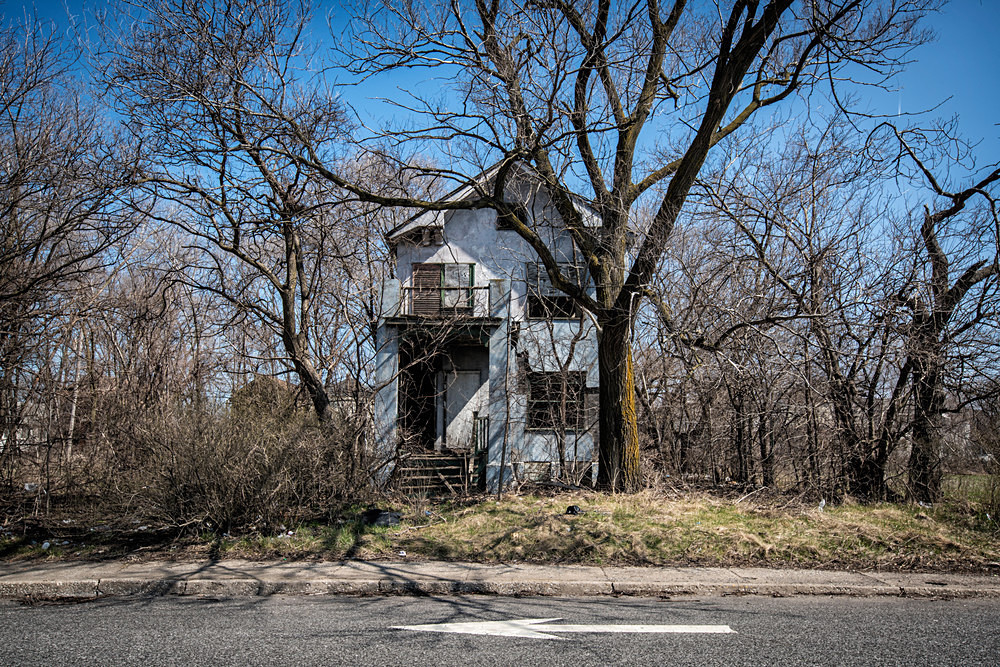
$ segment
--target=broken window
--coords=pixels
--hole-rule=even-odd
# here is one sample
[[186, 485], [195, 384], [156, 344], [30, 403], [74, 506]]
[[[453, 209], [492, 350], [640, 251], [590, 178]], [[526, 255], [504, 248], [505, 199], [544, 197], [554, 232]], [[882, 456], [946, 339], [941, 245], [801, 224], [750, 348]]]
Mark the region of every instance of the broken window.
[[[569, 318], [579, 317], [580, 313], [573, 299], [569, 296], [552, 286], [547, 272], [543, 264], [537, 263], [527, 263], [526, 268], [527, 294], [527, 317], [538, 319]], [[559, 264], [559, 270], [570, 282], [581, 285], [582, 271], [579, 267], [568, 264]]]
[[423, 226], [411, 230], [401, 235], [398, 242], [402, 243], [411, 244], [417, 246], [439, 246], [443, 244], [443, 230], [439, 227]]
[[586, 402], [585, 398], [586, 382], [586, 371], [544, 372], [528, 371], [527, 376], [528, 393], [527, 410], [527, 429], [580, 430], [585, 427]]
[[412, 296], [412, 313], [416, 315], [425, 315], [432, 316], [448, 312], [464, 311], [472, 308], [473, 304], [474, 264], [448, 264], [424, 263], [413, 265]]
[[472, 292], [470, 288], [474, 285], [473, 264], [443, 264], [442, 269], [442, 307], [448, 309], [467, 309], [472, 307]]

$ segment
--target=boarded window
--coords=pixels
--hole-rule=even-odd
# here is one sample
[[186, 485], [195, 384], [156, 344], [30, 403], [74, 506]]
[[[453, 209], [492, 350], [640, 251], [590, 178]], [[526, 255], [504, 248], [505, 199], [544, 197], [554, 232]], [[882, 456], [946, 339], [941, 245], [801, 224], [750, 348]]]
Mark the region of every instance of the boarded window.
[[[552, 286], [547, 272], [543, 264], [529, 263], [526, 266], [527, 295], [527, 314], [528, 318], [546, 319], [579, 317], [579, 310], [571, 297]], [[570, 281], [578, 285], [582, 284], [582, 270], [578, 267], [568, 264], [559, 264], [560, 273]]]
[[553, 429], [580, 430], [585, 427], [586, 404], [585, 395], [586, 373], [582, 371], [548, 372], [539, 372], [529, 371], [527, 375], [528, 391], [527, 414], [527, 428], [532, 429]]
[[414, 264], [413, 269], [412, 313], [418, 315], [438, 315], [440, 308], [441, 264]]

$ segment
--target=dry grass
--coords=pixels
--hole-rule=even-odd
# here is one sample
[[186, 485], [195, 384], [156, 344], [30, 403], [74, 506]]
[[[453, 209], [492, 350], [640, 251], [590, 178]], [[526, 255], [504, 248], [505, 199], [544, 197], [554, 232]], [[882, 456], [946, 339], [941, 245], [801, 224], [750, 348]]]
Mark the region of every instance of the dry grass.
[[[599, 564], [761, 566], [830, 568], [939, 569], [983, 570], [1000, 561], [1000, 536], [987, 525], [977, 525], [951, 508], [926, 508], [904, 505], [815, 507], [778, 501], [733, 501], [695, 492], [675, 500], [649, 492], [628, 496], [612, 496], [586, 493], [514, 497], [502, 501], [488, 500], [471, 507], [443, 507], [435, 516], [392, 534], [392, 543], [409, 552], [432, 558], [494, 562], [566, 562]], [[567, 505], [579, 505], [584, 511], [583, 515], [565, 515]]]
[[[206, 534], [143, 547], [142, 557], [286, 559], [398, 558], [435, 559], [497, 563], [513, 562], [652, 565], [749, 566], [824, 568], [990, 571], [1000, 568], [1000, 525], [976, 505], [961, 500], [935, 506], [830, 504], [823, 508], [782, 497], [733, 499], [696, 492], [668, 497], [652, 492], [622, 495], [577, 493], [509, 495], [500, 501], [492, 498], [438, 503], [403, 501], [388, 504], [403, 515], [400, 526], [376, 527], [361, 525], [358, 508], [347, 509], [334, 523], [299, 526], [276, 535], [219, 536]], [[0, 549], [8, 557], [121, 557], [135, 552], [114, 550], [102, 556], [76, 546], [39, 553], [37, 548], [24, 544], [18, 549]], [[569, 505], [580, 506], [582, 515], [565, 514]]]

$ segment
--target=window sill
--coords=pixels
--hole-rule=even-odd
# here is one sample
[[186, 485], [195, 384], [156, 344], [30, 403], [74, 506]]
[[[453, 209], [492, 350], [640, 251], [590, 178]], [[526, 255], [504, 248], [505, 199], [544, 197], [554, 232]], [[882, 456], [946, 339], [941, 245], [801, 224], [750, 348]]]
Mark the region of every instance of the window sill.
[[585, 432], [588, 430], [576, 427], [572, 428], [558, 429], [554, 427], [526, 427], [524, 431], [534, 433], [550, 433], [554, 434], [558, 432], [572, 433]]

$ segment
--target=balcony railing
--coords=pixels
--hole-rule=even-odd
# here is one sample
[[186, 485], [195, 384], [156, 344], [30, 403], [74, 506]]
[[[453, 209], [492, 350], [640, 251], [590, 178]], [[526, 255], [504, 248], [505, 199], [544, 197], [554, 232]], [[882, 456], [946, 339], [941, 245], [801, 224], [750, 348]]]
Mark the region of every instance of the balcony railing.
[[486, 286], [458, 287], [402, 287], [399, 314], [403, 316], [411, 316], [448, 319], [488, 317], [490, 313], [490, 287]]

